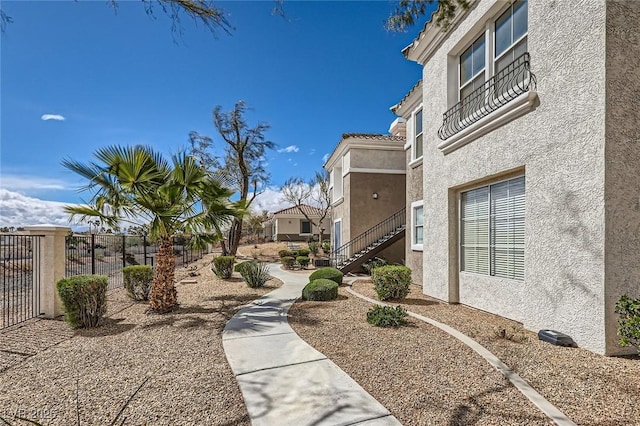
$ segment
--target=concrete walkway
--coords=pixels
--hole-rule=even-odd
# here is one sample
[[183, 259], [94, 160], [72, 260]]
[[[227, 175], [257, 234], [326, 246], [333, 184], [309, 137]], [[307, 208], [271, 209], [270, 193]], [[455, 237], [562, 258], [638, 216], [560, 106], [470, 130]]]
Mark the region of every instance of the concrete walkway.
[[303, 341], [288, 324], [287, 313], [289, 308], [301, 294], [302, 288], [308, 283], [308, 274], [292, 273], [280, 270], [280, 265], [273, 264], [269, 266], [271, 275], [283, 281], [283, 286], [241, 309], [227, 324], [223, 333], [223, 346], [229, 363], [238, 381], [253, 425], [335, 426], [340, 425], [401, 425], [395, 417], [343, 371], [326, 357]]

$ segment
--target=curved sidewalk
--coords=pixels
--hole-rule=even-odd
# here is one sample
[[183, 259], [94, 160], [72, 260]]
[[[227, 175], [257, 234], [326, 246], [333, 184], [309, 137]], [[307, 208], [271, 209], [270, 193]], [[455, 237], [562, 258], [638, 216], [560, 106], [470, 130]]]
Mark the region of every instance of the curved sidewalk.
[[283, 281], [282, 286], [241, 309], [227, 324], [223, 332], [223, 345], [226, 356], [240, 387], [253, 425], [294, 425], [299, 426], [336, 425], [400, 425], [399, 421], [385, 408], [343, 371], [326, 357], [302, 340], [287, 323], [287, 310], [301, 294], [302, 289], [308, 281], [308, 274], [291, 273], [281, 270], [279, 265], [273, 264], [269, 266], [271, 275]]

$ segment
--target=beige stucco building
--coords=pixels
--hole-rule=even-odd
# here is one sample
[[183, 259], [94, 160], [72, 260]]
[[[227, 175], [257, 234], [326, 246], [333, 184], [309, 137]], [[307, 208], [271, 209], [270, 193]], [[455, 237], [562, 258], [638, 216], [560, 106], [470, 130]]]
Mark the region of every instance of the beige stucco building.
[[[330, 239], [331, 233], [330, 217], [328, 214], [322, 219], [324, 212], [316, 207], [305, 205], [299, 207], [294, 206], [272, 213], [269, 219], [263, 223], [263, 229], [265, 234], [265, 238], [275, 241], [307, 241], [320, 238], [321, 231], [325, 240]], [[306, 216], [302, 213], [301, 208], [306, 214]]]
[[[402, 210], [405, 204], [405, 156], [403, 147], [405, 140], [404, 136], [369, 134], [344, 134], [324, 166], [330, 176], [330, 181], [332, 208], [332, 248], [337, 249], [389, 217]], [[404, 243], [401, 239], [377, 255], [392, 263], [402, 263], [404, 259]]]
[[[636, 105], [640, 95], [640, 1], [566, 1], [545, 0], [513, 1], [475, 0], [467, 11], [459, 11], [448, 31], [428, 22], [413, 43], [403, 51], [406, 58], [423, 66], [422, 82], [393, 109], [403, 118], [407, 131], [407, 180], [412, 182], [422, 174], [423, 209], [422, 284], [424, 293], [448, 302], [465, 304], [522, 322], [529, 330], [552, 329], [569, 334], [580, 346], [602, 354], [617, 354], [629, 351], [617, 346], [615, 304], [621, 294], [640, 296], [640, 109]], [[415, 158], [415, 116], [421, 110], [422, 161]], [[407, 262], [416, 267], [415, 252], [407, 241]], [[407, 207], [420, 198], [416, 191], [407, 195]]]

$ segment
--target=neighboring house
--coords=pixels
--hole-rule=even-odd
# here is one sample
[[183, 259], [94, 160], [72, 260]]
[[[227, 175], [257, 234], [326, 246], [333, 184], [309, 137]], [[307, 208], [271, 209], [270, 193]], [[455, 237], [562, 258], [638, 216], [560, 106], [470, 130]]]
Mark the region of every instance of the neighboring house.
[[317, 238], [323, 229], [324, 239], [330, 239], [330, 219], [328, 216], [320, 223], [320, 227], [312, 225], [314, 223], [318, 224], [318, 220], [322, 217], [322, 211], [318, 208], [307, 205], [300, 206], [311, 220], [307, 219], [297, 206], [290, 207], [273, 213], [268, 221], [263, 224], [266, 236], [270, 236], [273, 241], [308, 241], [315, 236]]
[[424, 200], [423, 193], [423, 156], [422, 83], [420, 80], [399, 103], [390, 109], [400, 117], [391, 124], [390, 131], [392, 135], [406, 137], [406, 143], [404, 144], [406, 168], [406, 214], [407, 232], [405, 240], [405, 263], [412, 271], [412, 280], [414, 284], [422, 285], [423, 257]]
[[[332, 208], [332, 248], [334, 255], [342, 256], [344, 260], [358, 251], [359, 246], [338, 254], [338, 250], [375, 226], [403, 210], [405, 206], [405, 156], [403, 147], [405, 140], [404, 136], [369, 134], [345, 134], [323, 167], [329, 172]], [[385, 257], [390, 263], [402, 263], [404, 259], [404, 242], [400, 239], [405, 233], [394, 235], [394, 240], [389, 240], [389, 247], [380, 247], [380, 251], [368, 252], [366, 258], [375, 255]], [[361, 257], [352, 267], [358, 269], [365, 257]], [[404, 211], [400, 223], [404, 230]], [[352, 270], [340, 268], [346, 271]]]
[[[424, 293], [450, 303], [461, 303], [519, 321], [529, 330], [552, 329], [569, 334], [580, 346], [601, 354], [619, 354], [627, 351], [617, 345], [615, 303], [623, 293], [637, 297], [640, 292], [640, 109], [637, 104], [640, 96], [640, 2], [594, 0], [586, 2], [472, 0], [467, 11], [459, 10], [447, 32], [432, 22], [427, 23], [414, 42], [403, 50], [405, 57], [425, 67], [415, 97], [411, 92], [394, 110], [408, 121], [421, 110], [422, 150], [423, 199], [422, 284]], [[421, 143], [409, 133], [408, 144]], [[412, 154], [410, 164], [417, 165], [418, 159]], [[411, 192], [407, 204], [417, 195]], [[416, 144], [407, 151], [416, 152]]]

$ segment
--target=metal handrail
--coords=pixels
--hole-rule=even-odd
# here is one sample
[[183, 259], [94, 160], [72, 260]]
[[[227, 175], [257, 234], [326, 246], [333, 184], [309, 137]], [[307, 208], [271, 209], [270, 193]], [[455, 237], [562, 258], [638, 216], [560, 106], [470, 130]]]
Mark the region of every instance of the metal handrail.
[[386, 236], [392, 235], [401, 228], [406, 227], [406, 207], [402, 209], [351, 240], [332, 252], [331, 257], [331, 262], [332, 266], [337, 267], [352, 256], [361, 251], [377, 243]]
[[525, 52], [502, 70], [443, 114], [443, 123], [438, 131], [438, 135], [441, 140], [445, 140], [466, 128], [527, 91], [535, 90], [536, 84], [536, 77], [530, 70], [530, 53]]

